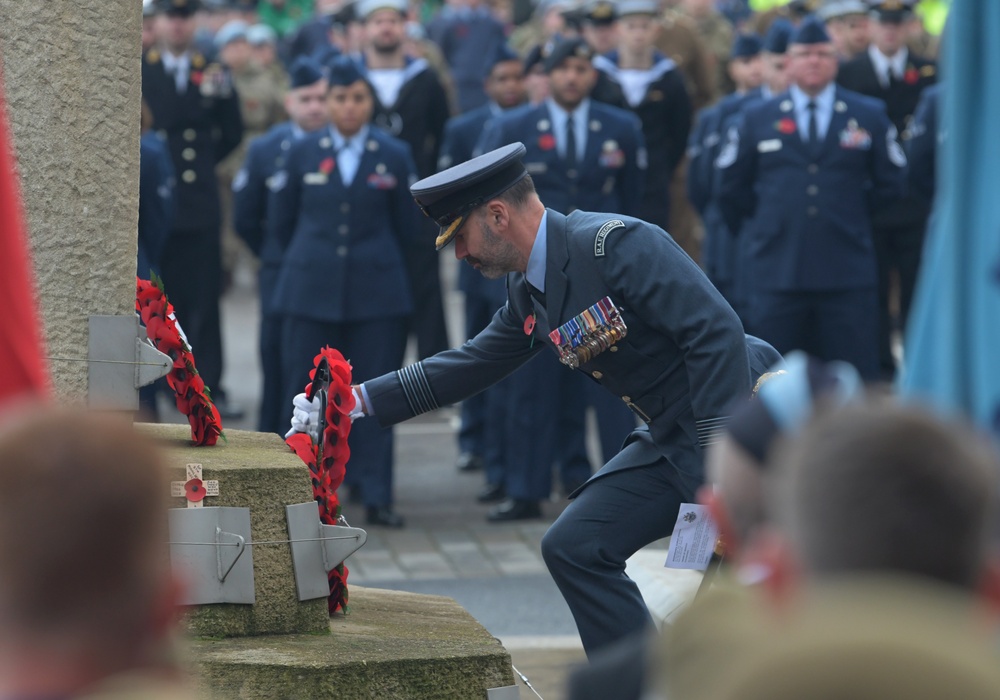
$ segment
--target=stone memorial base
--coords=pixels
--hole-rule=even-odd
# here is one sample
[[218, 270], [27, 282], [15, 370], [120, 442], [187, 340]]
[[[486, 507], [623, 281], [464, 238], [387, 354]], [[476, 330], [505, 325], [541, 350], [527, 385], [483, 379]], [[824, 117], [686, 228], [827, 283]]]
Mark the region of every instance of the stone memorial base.
[[371, 700], [456, 700], [485, 699], [489, 688], [514, 685], [510, 655], [475, 619], [450, 598], [350, 586], [350, 614], [337, 613], [330, 621], [331, 635], [309, 635], [303, 634], [193, 641], [191, 649], [202, 689], [214, 699], [292, 699]]

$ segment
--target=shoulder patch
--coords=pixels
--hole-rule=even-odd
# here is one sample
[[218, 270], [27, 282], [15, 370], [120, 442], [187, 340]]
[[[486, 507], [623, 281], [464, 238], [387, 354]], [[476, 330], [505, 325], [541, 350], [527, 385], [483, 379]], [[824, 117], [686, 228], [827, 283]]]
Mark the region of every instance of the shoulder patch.
[[624, 221], [617, 220], [611, 220], [602, 225], [595, 237], [594, 248], [594, 253], [595, 257], [603, 257], [605, 254], [605, 241], [608, 235], [613, 231], [619, 228], [625, 228]]
[[905, 154], [897, 139], [897, 131], [894, 125], [890, 125], [886, 135], [886, 141], [888, 157], [892, 164], [900, 168], [906, 167], [907, 161]]

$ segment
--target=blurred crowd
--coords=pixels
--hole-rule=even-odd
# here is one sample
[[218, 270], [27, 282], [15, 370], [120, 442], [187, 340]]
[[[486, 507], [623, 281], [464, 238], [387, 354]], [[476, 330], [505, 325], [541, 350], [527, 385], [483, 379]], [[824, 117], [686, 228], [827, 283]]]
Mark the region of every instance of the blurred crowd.
[[[697, 0], [450, 0], [444, 3], [393, 0], [147, 0], [143, 14], [143, 122], [139, 276], [160, 275], [223, 417], [241, 415], [221, 384], [223, 358], [219, 300], [238, 266], [249, 263], [258, 271], [262, 384], [259, 429], [284, 434], [293, 397], [302, 390], [317, 350], [328, 343], [351, 360], [358, 380], [399, 368], [409, 342], [421, 359], [449, 347], [433, 222], [422, 216], [407, 192], [408, 184], [491, 149], [520, 140], [528, 147], [525, 164], [545, 205], [564, 214], [579, 209], [639, 217], [664, 229], [699, 263], [751, 332], [785, 353], [799, 348], [822, 360], [850, 362], [867, 382], [894, 378], [933, 195], [937, 40], [922, 21], [939, 4], [906, 0], [794, 0], [785, 3]], [[546, 354], [528, 368], [462, 405], [458, 469], [484, 471], [483, 502], [496, 502], [491, 522], [535, 518], [554, 489], [570, 494], [593, 472], [586, 439], [591, 428], [607, 461], [637, 420], [628, 408]], [[393, 431], [361, 424], [352, 436], [349, 496], [366, 504], [370, 525], [402, 526], [392, 506]], [[504, 284], [461, 266], [466, 338], [482, 329], [505, 300]], [[144, 407], [155, 414], [155, 389], [144, 392]]]

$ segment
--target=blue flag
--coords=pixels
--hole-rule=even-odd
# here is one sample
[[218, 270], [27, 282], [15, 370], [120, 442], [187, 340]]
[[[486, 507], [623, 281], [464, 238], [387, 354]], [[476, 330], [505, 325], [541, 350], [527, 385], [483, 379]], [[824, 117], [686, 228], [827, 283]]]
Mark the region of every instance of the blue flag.
[[962, 413], [1000, 438], [1000, 43], [996, 40], [1000, 22], [1000, 1], [955, 0], [951, 8], [944, 42], [941, 140], [937, 162], [938, 195], [928, 234], [906, 341], [906, 355], [900, 390], [904, 395], [925, 399], [948, 413]]

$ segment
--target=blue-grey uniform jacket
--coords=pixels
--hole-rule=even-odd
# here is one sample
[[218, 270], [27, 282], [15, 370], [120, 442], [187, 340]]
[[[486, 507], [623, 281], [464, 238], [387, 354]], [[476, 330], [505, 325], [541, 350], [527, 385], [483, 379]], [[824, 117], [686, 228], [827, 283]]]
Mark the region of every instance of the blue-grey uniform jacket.
[[[435, 408], [465, 399], [505, 377], [546, 347], [554, 349], [548, 333], [607, 296], [618, 306], [628, 329], [624, 339], [578, 368], [624, 401], [648, 424], [648, 433], [641, 436], [667, 458], [687, 485], [702, 481], [703, 448], [721, 433], [731, 401], [750, 394], [752, 380], [747, 339], [737, 316], [696, 265], [664, 230], [633, 218], [577, 211], [567, 216], [547, 210], [547, 257], [544, 305], [532, 299], [523, 273], [508, 275], [508, 300], [485, 330], [462, 346], [365, 383], [372, 412], [384, 426], [394, 424]], [[597, 476], [641, 465], [617, 458], [604, 467]], [[752, 339], [767, 363], [778, 358], [771, 348]], [[533, 313], [538, 315], [532, 337], [526, 334], [525, 319]]]

